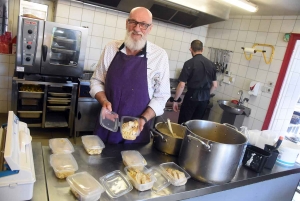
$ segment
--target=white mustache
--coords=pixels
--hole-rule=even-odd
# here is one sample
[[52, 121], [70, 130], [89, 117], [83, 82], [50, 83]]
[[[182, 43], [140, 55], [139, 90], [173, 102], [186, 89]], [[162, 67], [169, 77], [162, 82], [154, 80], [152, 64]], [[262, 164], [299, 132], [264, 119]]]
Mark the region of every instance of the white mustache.
[[129, 32], [132, 34], [133, 32], [133, 34], [137, 34], [143, 36], [145, 35], [141, 32], [139, 32], [132, 30], [134, 31]]

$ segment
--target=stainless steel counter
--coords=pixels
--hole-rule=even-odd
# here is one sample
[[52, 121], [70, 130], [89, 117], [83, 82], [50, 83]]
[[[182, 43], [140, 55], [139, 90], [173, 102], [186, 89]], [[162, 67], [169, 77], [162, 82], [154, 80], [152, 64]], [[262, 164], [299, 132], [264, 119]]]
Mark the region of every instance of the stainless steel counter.
[[48, 201], [46, 184], [45, 178], [44, 165], [43, 160], [42, 147], [40, 142], [32, 142], [32, 148], [34, 164], [36, 178], [36, 182], [34, 183], [33, 196], [32, 201]]
[[[171, 185], [157, 194], [150, 191], [140, 192], [134, 189], [129, 193], [117, 199], [118, 200], [167, 200], [181, 200], [206, 195], [236, 188], [269, 180], [275, 180], [279, 178], [292, 175], [299, 176], [300, 170], [300, 166], [296, 165], [289, 168], [281, 166], [275, 164], [274, 168], [272, 170], [264, 169], [262, 173], [258, 174], [243, 167], [243, 166], [239, 168], [233, 180], [229, 183], [221, 185], [214, 185], [208, 184], [191, 179], [190, 178], [185, 186], [176, 187]], [[82, 146], [74, 146], [75, 150], [73, 154], [78, 164], [79, 169], [77, 172], [87, 171], [98, 180], [102, 176], [114, 170], [120, 170], [124, 173], [124, 167], [120, 152], [123, 150], [138, 150], [145, 158], [147, 162], [147, 167], [156, 166], [164, 162], [169, 162], [173, 161], [177, 163], [177, 158], [163, 154], [152, 147], [152, 143], [145, 145], [108, 145], [103, 151], [101, 155], [95, 156], [90, 156], [87, 154]], [[48, 146], [43, 146], [43, 152], [46, 178], [49, 198], [50, 201], [65, 200], [75, 200], [75, 198], [70, 191], [68, 183], [64, 180], [57, 179], [49, 162], [49, 156], [52, 152]], [[111, 200], [111, 198], [104, 192], [101, 196], [100, 200]]]

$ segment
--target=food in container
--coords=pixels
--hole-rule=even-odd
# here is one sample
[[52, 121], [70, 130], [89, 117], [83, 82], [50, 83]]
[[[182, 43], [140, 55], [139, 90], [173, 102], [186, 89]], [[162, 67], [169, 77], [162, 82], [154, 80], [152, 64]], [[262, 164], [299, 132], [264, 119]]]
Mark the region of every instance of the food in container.
[[144, 158], [138, 151], [133, 150], [129, 150], [127, 151], [121, 151], [121, 153], [124, 165], [127, 166], [146, 166], [147, 164], [146, 160]]
[[122, 124], [121, 129], [122, 138], [128, 140], [135, 140], [138, 135], [140, 134], [139, 127], [139, 122], [138, 118], [131, 117], [127, 116], [123, 116], [121, 119]]
[[78, 169], [78, 166], [76, 161], [72, 155], [73, 154], [51, 154], [50, 157], [50, 164], [53, 168], [54, 171], [57, 178], [62, 179], [74, 174]]
[[101, 154], [102, 150], [106, 147], [105, 146], [103, 142], [98, 136], [94, 135], [86, 135], [81, 137], [83, 145], [87, 153], [91, 155]]
[[122, 116], [121, 121], [120, 123], [119, 121], [119, 117], [117, 113], [110, 111], [105, 108], [102, 108], [100, 116], [100, 125], [109, 130], [117, 133], [119, 125], [121, 125], [120, 131], [122, 135], [122, 138], [128, 140], [135, 140], [137, 136], [139, 136], [140, 133], [139, 128], [139, 119], [135, 117], [126, 116]]
[[133, 188], [131, 184], [122, 172], [118, 170], [112, 172], [107, 174], [100, 178], [100, 181], [101, 183], [104, 187], [105, 188], [108, 195], [113, 198], [117, 198], [131, 191]]
[[160, 168], [161, 168], [164, 175], [168, 177], [172, 185], [177, 186], [185, 185], [187, 181], [190, 177], [190, 175], [183, 169], [179, 166], [173, 162], [168, 162], [166, 163], [160, 164]]
[[25, 84], [19, 87], [20, 91], [35, 92], [43, 92], [43, 90], [41, 86], [37, 85], [29, 85]]
[[49, 146], [54, 154], [61, 153], [70, 153], [74, 152], [74, 148], [70, 141], [66, 138], [53, 138], [55, 139], [50, 139], [49, 142]]
[[130, 167], [125, 167], [124, 170], [135, 188], [140, 191], [144, 191], [148, 190], [152, 188], [154, 183], [156, 180], [156, 179], [152, 174], [150, 170], [143, 166], [128, 166]]
[[81, 172], [67, 177], [67, 181], [70, 186], [70, 188], [74, 195], [81, 201], [94, 201], [99, 199], [104, 191], [104, 189], [100, 183], [92, 176], [86, 172]]

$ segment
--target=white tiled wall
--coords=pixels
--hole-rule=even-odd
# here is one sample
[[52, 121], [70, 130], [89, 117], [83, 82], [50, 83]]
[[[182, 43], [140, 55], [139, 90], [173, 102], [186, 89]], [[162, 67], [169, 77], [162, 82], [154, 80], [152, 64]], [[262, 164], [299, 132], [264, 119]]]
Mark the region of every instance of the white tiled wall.
[[282, 134], [286, 133], [288, 127], [295, 107], [299, 98], [300, 94], [300, 41], [297, 41], [293, 52], [283, 84], [280, 93], [280, 98], [277, 103], [276, 107], [274, 111], [274, 116], [271, 121], [270, 125], [270, 129]]
[[[106, 9], [100, 7], [84, 5], [84, 4], [76, 2], [71, 2], [67, 0], [59, 0], [58, 3], [55, 18], [56, 22], [80, 26], [89, 26], [89, 34], [86, 52], [85, 69], [88, 70], [94, 70], [95, 65], [92, 64], [96, 64], [104, 47], [110, 40], [122, 40], [125, 36], [125, 30], [126, 20], [128, 16], [128, 13], [119, 12]], [[201, 40], [204, 44], [206, 38], [208, 26], [197, 27], [192, 29], [188, 29], [181, 27], [157, 21], [154, 21], [152, 30], [148, 36], [148, 40], [165, 49], [168, 53], [170, 64], [170, 78], [177, 78], [182, 68], [185, 61], [191, 58], [191, 55], [189, 51], [191, 41], [197, 39]]]
[[[244, 125], [251, 129], [261, 129], [263, 124], [270, 101], [273, 91], [273, 87], [271, 94], [260, 92], [257, 97], [251, 96], [250, 98], [247, 93], [251, 81], [261, 82], [265, 87], [271, 81], [275, 86], [284, 55], [286, 50], [287, 42], [283, 41], [283, 37], [285, 33], [296, 32], [300, 33], [300, 16], [233, 16], [230, 20], [213, 24], [209, 26], [205, 47], [211, 47], [225, 49], [233, 51], [230, 64], [228, 68], [232, 75], [235, 79], [235, 83], [229, 85], [223, 83], [216, 91], [216, 96], [214, 99], [214, 105], [210, 116], [210, 120], [220, 122], [222, 114], [222, 110], [218, 105], [216, 101], [221, 99], [225, 100], [240, 99], [237, 93], [241, 88], [244, 92], [244, 97], [248, 96], [250, 100], [245, 105], [251, 108], [252, 111], [250, 117], [245, 117]], [[271, 64], [266, 64], [261, 53], [256, 53], [250, 61], [246, 60], [241, 47], [252, 47], [253, 43], [269, 44], [275, 46], [275, 52], [273, 60]], [[258, 46], [257, 49], [266, 49], [268, 59], [270, 56], [270, 49], [266, 47]], [[285, 117], [290, 120], [291, 117], [290, 112], [285, 113]], [[222, 80], [222, 75], [218, 75], [218, 80]], [[204, 54], [209, 56], [207, 50]]]

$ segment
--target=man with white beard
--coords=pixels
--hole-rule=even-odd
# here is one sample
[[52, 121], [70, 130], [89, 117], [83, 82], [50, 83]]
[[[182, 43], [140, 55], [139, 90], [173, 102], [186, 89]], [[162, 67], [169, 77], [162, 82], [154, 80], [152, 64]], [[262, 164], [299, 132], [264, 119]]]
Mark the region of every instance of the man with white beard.
[[91, 80], [90, 91], [91, 96], [97, 99], [103, 108], [117, 113], [120, 119], [124, 116], [138, 117], [140, 134], [135, 140], [127, 140], [123, 139], [119, 128], [117, 132], [113, 132], [103, 127], [98, 120], [94, 133], [100, 137], [104, 143], [110, 144], [125, 143], [148, 143], [150, 140], [150, 131], [149, 133], [151, 119], [156, 116], [162, 115], [166, 103], [170, 96], [169, 68], [168, 57], [166, 51], [151, 42], [147, 41], [147, 36], [150, 32], [153, 26], [152, 21], [152, 14], [148, 9], [141, 7], [137, 7], [132, 9], [126, 22], [126, 35], [124, 41], [112, 41], [105, 46]]

